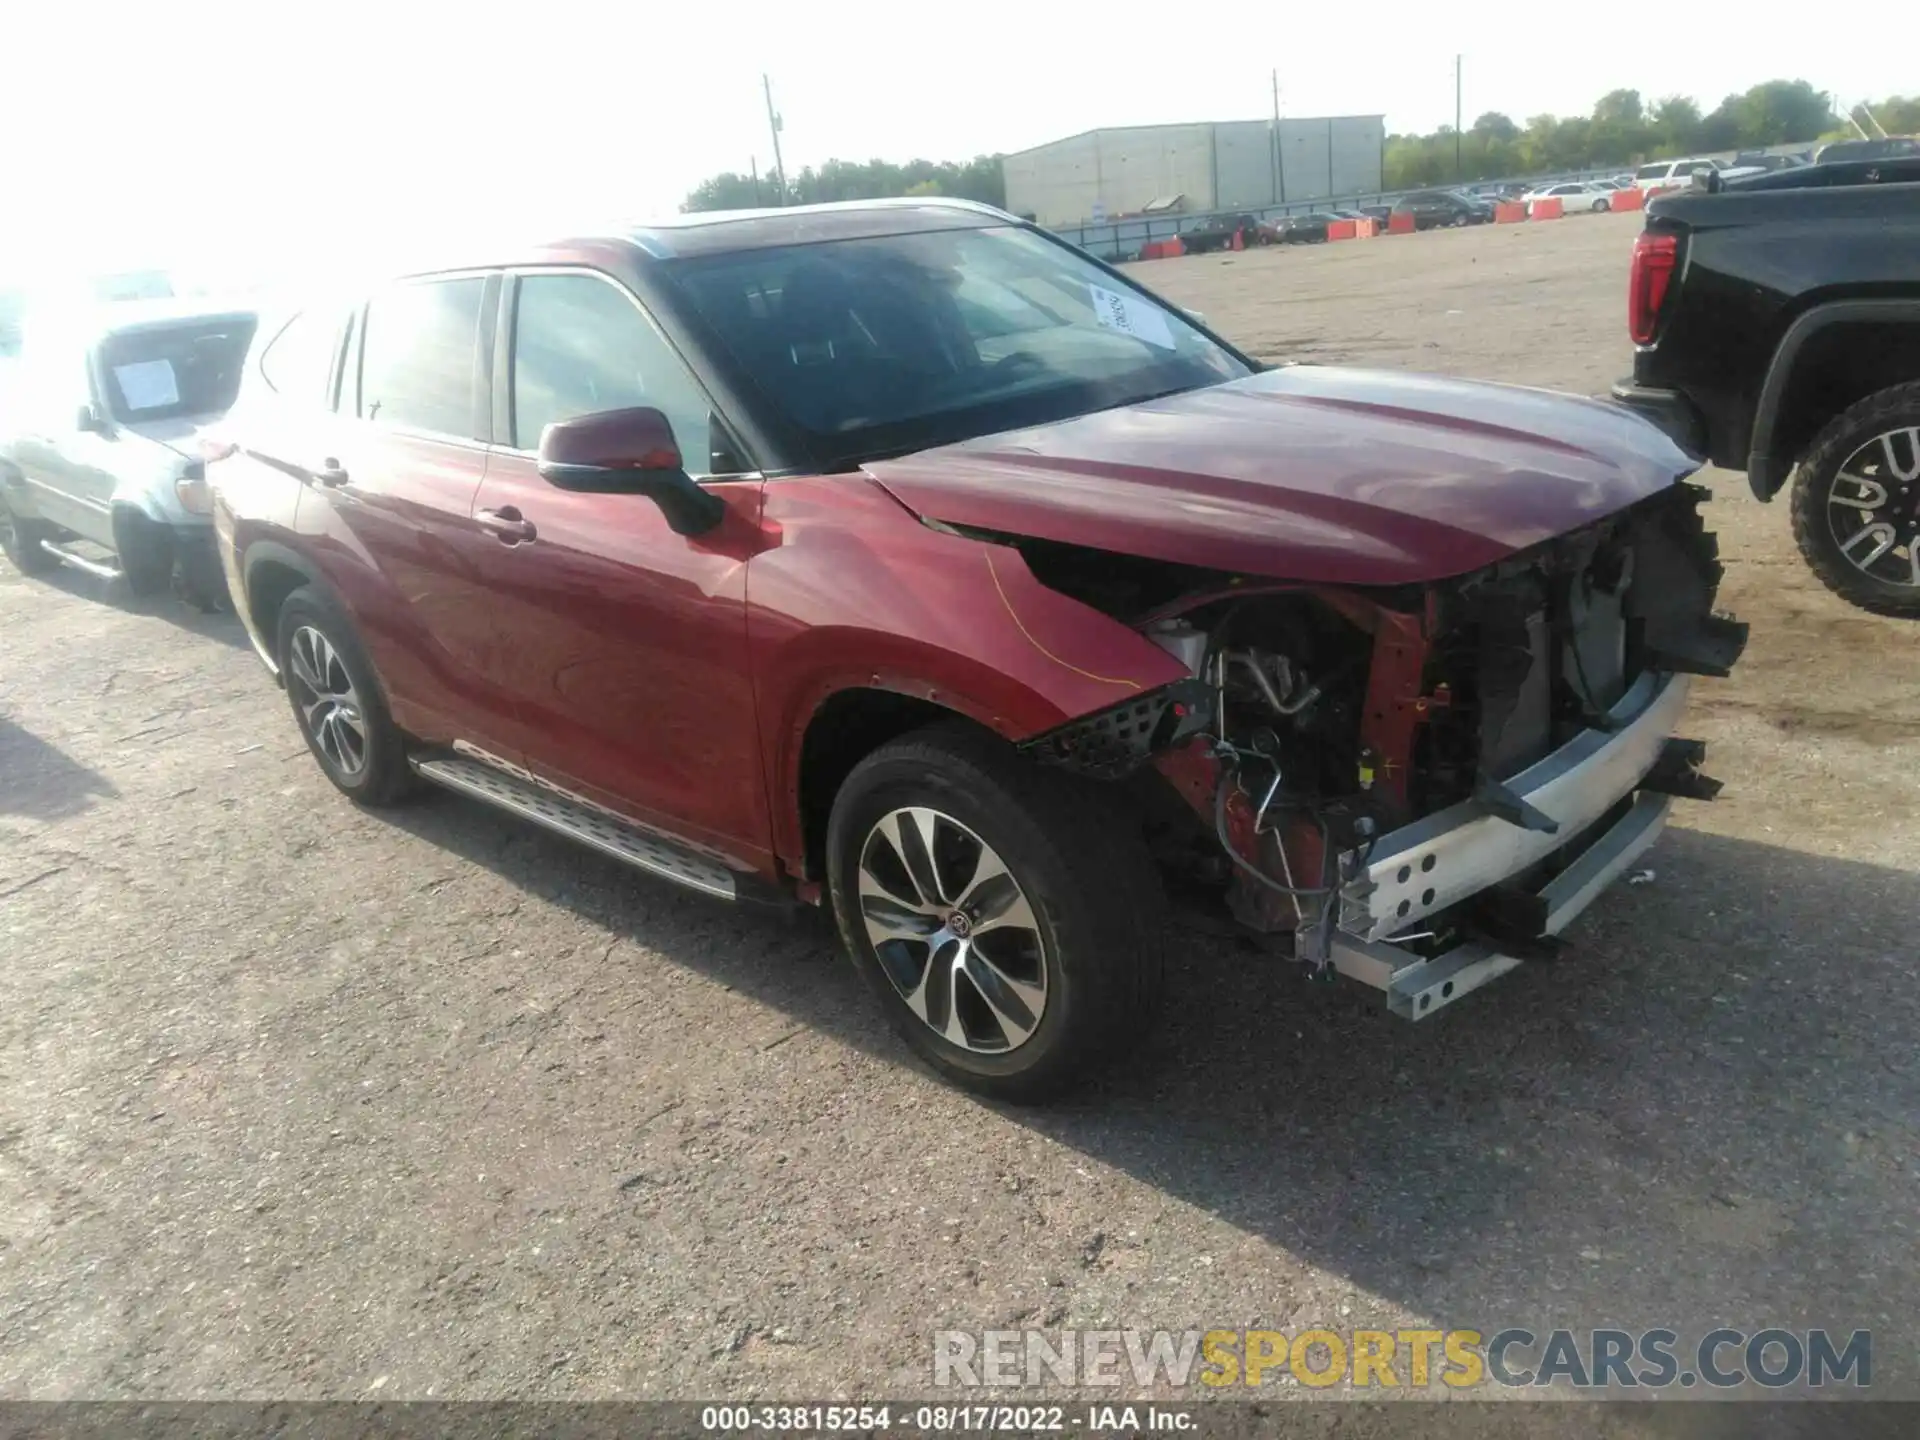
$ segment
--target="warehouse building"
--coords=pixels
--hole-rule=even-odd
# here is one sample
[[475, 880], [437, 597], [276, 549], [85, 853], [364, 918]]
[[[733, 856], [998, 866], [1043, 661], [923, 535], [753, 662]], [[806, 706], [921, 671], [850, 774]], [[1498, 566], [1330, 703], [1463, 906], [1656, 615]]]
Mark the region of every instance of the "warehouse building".
[[1277, 204], [1357, 195], [1380, 190], [1385, 139], [1383, 115], [1282, 119], [1276, 140], [1273, 120], [1189, 123], [1096, 130], [1004, 156], [1003, 165], [1007, 209], [1047, 225], [1072, 225], [1155, 211], [1204, 212], [1254, 210]]

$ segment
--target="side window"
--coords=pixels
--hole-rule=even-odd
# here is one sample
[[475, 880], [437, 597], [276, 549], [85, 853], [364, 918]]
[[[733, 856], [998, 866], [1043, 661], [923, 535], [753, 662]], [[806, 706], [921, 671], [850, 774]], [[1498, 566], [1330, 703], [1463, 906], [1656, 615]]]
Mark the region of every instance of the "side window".
[[269, 341], [259, 360], [260, 373], [268, 387], [283, 398], [305, 404], [325, 405], [340, 331], [336, 322], [326, 312], [310, 311], [296, 316]]
[[372, 421], [456, 437], [475, 438], [475, 375], [480, 313], [486, 282], [482, 276], [401, 284], [373, 299], [363, 318], [359, 415]]
[[636, 406], [651, 406], [665, 413], [689, 473], [710, 473], [710, 405], [691, 373], [627, 292], [611, 281], [584, 274], [530, 274], [519, 279], [512, 349], [513, 445], [524, 450], [536, 449], [544, 426], [581, 415]]

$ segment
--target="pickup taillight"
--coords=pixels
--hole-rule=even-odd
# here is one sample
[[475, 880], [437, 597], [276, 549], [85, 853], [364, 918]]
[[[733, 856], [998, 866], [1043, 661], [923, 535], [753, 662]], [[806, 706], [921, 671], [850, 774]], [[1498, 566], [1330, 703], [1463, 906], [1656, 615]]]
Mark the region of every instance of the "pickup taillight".
[[1631, 338], [1637, 346], [1651, 344], [1658, 327], [1659, 319], [1678, 261], [1678, 239], [1675, 235], [1644, 230], [1635, 242], [1630, 273], [1628, 304], [1628, 321]]

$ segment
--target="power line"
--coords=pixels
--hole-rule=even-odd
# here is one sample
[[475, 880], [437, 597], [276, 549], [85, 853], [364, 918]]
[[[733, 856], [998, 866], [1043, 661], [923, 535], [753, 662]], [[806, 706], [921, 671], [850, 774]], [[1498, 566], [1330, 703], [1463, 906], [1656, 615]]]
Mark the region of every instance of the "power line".
[[782, 205], [787, 203], [786, 195], [787, 191], [780, 145], [780, 135], [783, 128], [782, 119], [774, 108], [768, 76], [763, 73], [763, 83], [774, 156], [774, 176], [776, 203]]

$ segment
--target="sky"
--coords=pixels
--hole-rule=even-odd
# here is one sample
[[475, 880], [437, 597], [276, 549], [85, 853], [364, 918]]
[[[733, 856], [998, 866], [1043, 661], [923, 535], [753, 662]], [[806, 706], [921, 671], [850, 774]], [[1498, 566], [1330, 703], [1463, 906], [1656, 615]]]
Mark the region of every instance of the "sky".
[[1553, 6], [1496, 0], [1371, 0], [1358, 5], [1209, 4], [1090, 6], [1081, 0], [973, 0], [949, 7], [849, 0], [738, 0], [662, 6], [589, 0], [458, 6], [403, 0], [329, 0], [297, 7], [220, 0], [101, 1], [52, 12], [14, 3], [0, 20], [0, 194], [0, 275], [60, 266], [162, 264], [217, 271], [351, 270], [444, 239], [668, 213], [707, 174], [772, 162], [761, 74], [771, 75], [788, 170], [830, 159], [964, 159], [1109, 125], [1259, 117], [1272, 113], [1271, 72], [1278, 69], [1284, 115], [1385, 113], [1389, 131], [1427, 131], [1454, 118], [1454, 55], [1464, 55], [1463, 114], [1583, 113], [1608, 89], [1692, 95], [1708, 110], [1724, 95], [1770, 78], [1805, 78], [1847, 102], [1920, 88], [1912, 61], [1920, 20], [1912, 0], [1854, 0], [1842, 26], [1682, 0], [1657, 13], [1599, 7], [1563, 40], [1545, 33]]

